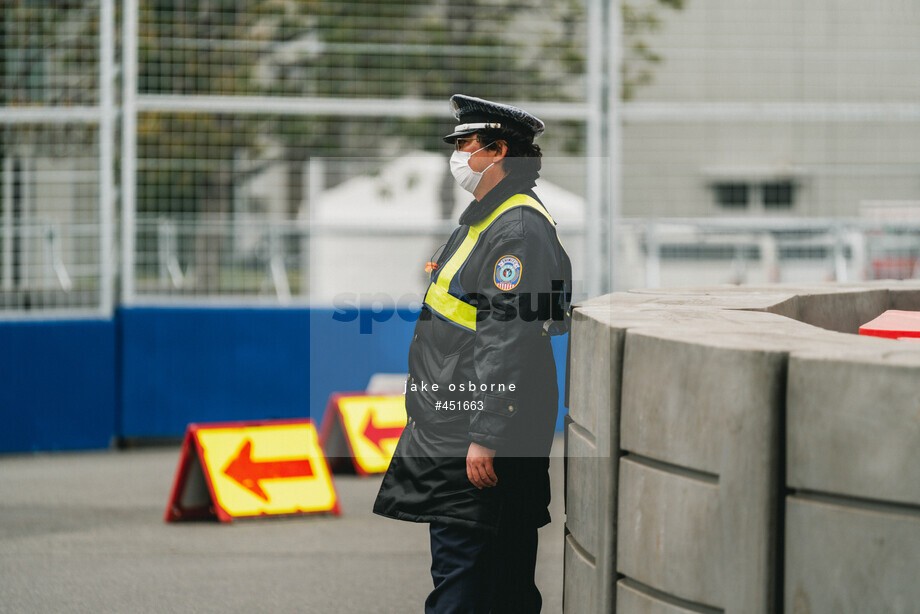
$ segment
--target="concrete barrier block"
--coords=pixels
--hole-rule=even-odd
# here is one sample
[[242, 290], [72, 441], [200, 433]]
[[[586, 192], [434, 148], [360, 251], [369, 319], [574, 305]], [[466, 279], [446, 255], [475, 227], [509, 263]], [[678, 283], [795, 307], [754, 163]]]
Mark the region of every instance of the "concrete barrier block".
[[920, 284], [914, 282], [908, 285], [894, 287], [890, 291], [889, 309], [909, 311], [920, 311]]
[[579, 349], [569, 357], [569, 417], [593, 436], [598, 437], [602, 430], [601, 445], [607, 444], [607, 448], [601, 448], [600, 453], [609, 455], [610, 432], [615, 403], [618, 399], [620, 368], [619, 346], [623, 342], [616, 330], [603, 317], [603, 313], [597, 314], [589, 310], [579, 309], [573, 313], [571, 345]]
[[[784, 395], [782, 378], [786, 355], [752, 348], [722, 347], [707, 343], [707, 334], [681, 339], [668, 338], [654, 331], [632, 330], [627, 333], [621, 407], [620, 448], [659, 460], [715, 474], [735, 466], [742, 451], [747, 455], [757, 453], [762, 460], [771, 444]], [[734, 332], [732, 341], [744, 343]]]
[[576, 540], [572, 539], [572, 535], [567, 535], [565, 541], [564, 566], [564, 573], [565, 579], [563, 601], [563, 612], [571, 614], [585, 614], [607, 612], [611, 610], [600, 608], [598, 593], [603, 585], [598, 580], [598, 570], [592, 557], [581, 549]]
[[889, 308], [889, 291], [885, 289], [869, 289], [843, 288], [838, 291], [827, 291], [798, 295], [799, 309], [797, 319], [805, 323], [832, 331], [854, 334], [858, 334], [859, 326], [875, 318]]
[[638, 586], [626, 579], [617, 583], [617, 614], [702, 614], [719, 614], [720, 610], [706, 608], [702, 609], [698, 606], [689, 605], [685, 607], [678, 602]]
[[[621, 411], [621, 448], [631, 454], [621, 459], [619, 496], [617, 564], [622, 573], [663, 592], [730, 612], [771, 612], [773, 608], [779, 484], [780, 438], [787, 353], [779, 349], [788, 342], [777, 342], [771, 351], [763, 349], [764, 339], [734, 330], [748, 322], [770, 322], [778, 317], [770, 314], [734, 312], [722, 323], [711, 317], [708, 331], [634, 330], [627, 331]], [[706, 550], [669, 551], [661, 561], [649, 555], [659, 546], [629, 524], [637, 514], [652, 528], [676, 543], [704, 542]], [[638, 454], [645, 465], [665, 464], [656, 481], [645, 478], [647, 494], [638, 493], [629, 476], [649, 474], [648, 467], [638, 474], [630, 459]], [[687, 522], [687, 512], [676, 512], [692, 502], [696, 522]], [[657, 576], [645, 567], [651, 559], [661, 563]], [[642, 542], [628, 543], [634, 536]], [[713, 338], [721, 330], [725, 337]]]
[[647, 289], [631, 290], [630, 293], [650, 298], [648, 303], [663, 306], [667, 305], [684, 307], [703, 307], [727, 309], [741, 309], [774, 313], [789, 318], [796, 319], [798, 315], [798, 301], [794, 292], [790, 292], [783, 286], [752, 287], [731, 285], [710, 287], [674, 289]]
[[604, 487], [601, 482], [608, 479], [611, 471], [609, 459], [598, 458], [594, 440], [586, 431], [575, 424], [571, 422], [567, 427], [566, 499], [566, 527], [581, 547], [596, 558], [601, 552], [602, 536], [608, 532], [603, 523], [612, 523], [612, 500], [602, 498], [599, 494]]
[[793, 614], [882, 614], [912, 614], [918, 612], [920, 601], [920, 508], [876, 507], [841, 501], [823, 501], [788, 497], [786, 503], [785, 576], [785, 612]]
[[626, 456], [621, 459], [619, 484], [617, 564], [619, 573], [674, 596], [701, 604], [715, 605], [724, 593], [723, 538], [720, 514], [720, 494], [716, 479], [692, 477], [679, 469], [657, 465]]
[[859, 357], [854, 351], [846, 360], [835, 356], [791, 356], [789, 366], [787, 406], [787, 483], [795, 488], [920, 505], [920, 350], [908, 341], [880, 341], [890, 350], [886, 356]]
[[[566, 612], [605, 611], [612, 608], [614, 597], [611, 583], [605, 579], [615, 573], [615, 522], [616, 472], [614, 468], [618, 455], [618, 435], [621, 363], [624, 332], [609, 321], [609, 310], [593, 311], [589, 308], [579, 308], [573, 315], [572, 344], [580, 350], [570, 356], [569, 398], [570, 422], [567, 426], [566, 513], [566, 527], [569, 532], [568, 541], [578, 552], [590, 557], [594, 571], [591, 600], [600, 610], [567, 609]], [[572, 586], [567, 575], [565, 582], [565, 592], [582, 592], [580, 588]]]

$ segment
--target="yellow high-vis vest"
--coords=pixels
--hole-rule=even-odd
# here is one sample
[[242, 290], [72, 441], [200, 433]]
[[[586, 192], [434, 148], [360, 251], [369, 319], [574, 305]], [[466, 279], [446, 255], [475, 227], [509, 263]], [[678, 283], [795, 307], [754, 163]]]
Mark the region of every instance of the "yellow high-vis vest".
[[471, 225], [467, 234], [452, 256], [444, 264], [439, 271], [434, 282], [429, 285], [424, 302], [432, 311], [444, 318], [472, 332], [476, 331], [477, 310], [475, 306], [450, 293], [450, 285], [453, 278], [470, 256], [478, 243], [480, 236], [502, 214], [514, 208], [524, 206], [530, 207], [541, 213], [551, 224], [555, 225], [554, 220], [537, 200], [525, 194], [518, 194], [511, 197], [500, 205], [487, 216], [475, 224]]

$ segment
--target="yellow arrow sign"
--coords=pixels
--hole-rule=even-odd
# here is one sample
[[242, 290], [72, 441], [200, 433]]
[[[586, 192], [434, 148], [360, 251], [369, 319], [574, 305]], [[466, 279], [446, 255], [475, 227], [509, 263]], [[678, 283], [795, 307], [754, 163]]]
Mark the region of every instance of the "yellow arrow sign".
[[341, 429], [348, 444], [355, 468], [360, 474], [372, 474], [385, 472], [393, 455], [398, 440], [407, 420], [404, 395], [378, 396], [337, 394], [332, 397], [324, 417], [323, 432], [324, 444], [336, 435], [332, 430], [336, 428]]
[[167, 521], [182, 518], [183, 482], [188, 482], [187, 475], [192, 464], [186, 457], [195, 454], [203, 473], [213, 511], [224, 522], [234, 517], [325, 512], [340, 513], [330, 472], [321, 451], [316, 430], [310, 420], [292, 421], [267, 421], [255, 423], [230, 423], [190, 425], [186, 435], [187, 444], [184, 448], [170, 509], [167, 510]]

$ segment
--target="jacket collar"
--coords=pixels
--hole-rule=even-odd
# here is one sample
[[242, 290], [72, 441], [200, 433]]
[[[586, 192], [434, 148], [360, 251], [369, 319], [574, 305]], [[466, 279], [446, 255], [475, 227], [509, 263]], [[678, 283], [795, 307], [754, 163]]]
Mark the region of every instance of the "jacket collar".
[[460, 216], [459, 221], [460, 225], [470, 225], [474, 224], [488, 215], [497, 207], [513, 195], [529, 191], [535, 186], [535, 182], [539, 174], [535, 173], [522, 174], [518, 173], [511, 173], [505, 177], [483, 197], [481, 201], [473, 200]]

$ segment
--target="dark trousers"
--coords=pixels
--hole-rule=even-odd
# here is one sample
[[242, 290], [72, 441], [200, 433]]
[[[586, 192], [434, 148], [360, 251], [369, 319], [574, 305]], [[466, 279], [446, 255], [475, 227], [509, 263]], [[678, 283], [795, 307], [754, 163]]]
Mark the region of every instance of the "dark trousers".
[[431, 571], [434, 587], [425, 602], [425, 614], [537, 614], [541, 611], [542, 597], [534, 582], [537, 548], [537, 527], [516, 525], [502, 526], [497, 534], [443, 523], [431, 523], [430, 530], [432, 561]]

